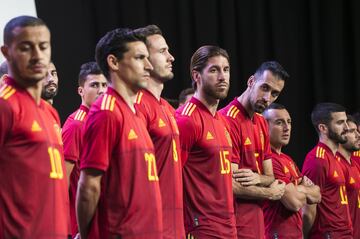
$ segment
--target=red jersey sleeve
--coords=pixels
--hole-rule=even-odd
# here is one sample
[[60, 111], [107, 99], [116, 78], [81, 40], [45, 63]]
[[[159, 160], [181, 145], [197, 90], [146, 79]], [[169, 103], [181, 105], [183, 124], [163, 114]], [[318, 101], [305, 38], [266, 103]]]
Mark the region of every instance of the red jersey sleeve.
[[266, 120], [264, 120], [264, 124], [265, 128], [264, 133], [264, 142], [265, 140], [264, 147], [264, 160], [272, 159], [272, 155], [270, 143], [270, 137], [268, 128], [268, 124], [267, 124]]
[[196, 130], [195, 126], [192, 121], [187, 117], [183, 117], [181, 116], [176, 118], [177, 123], [179, 131], [180, 142], [181, 148], [181, 155], [182, 165], [184, 166], [188, 158], [188, 154], [191, 150], [192, 146], [195, 144], [196, 140]]
[[328, 170], [329, 172], [329, 165], [327, 160], [325, 159], [313, 157], [314, 158], [308, 158], [304, 163], [302, 171], [302, 174], [307, 176], [308, 178], [312, 180], [314, 184], [318, 185], [320, 188], [324, 188]]
[[113, 149], [117, 144], [116, 136], [120, 129], [116, 126], [120, 125], [114, 114], [108, 111], [98, 111], [93, 114], [89, 116], [85, 124], [83, 139], [83, 148], [81, 152], [80, 169], [88, 168], [92, 168], [97, 169], [103, 171], [107, 170]]
[[0, 100], [0, 147], [4, 145], [5, 141], [8, 137], [8, 136], [11, 132], [12, 125], [14, 120], [13, 117], [13, 113], [10, 107], [7, 102], [1, 99]]
[[78, 161], [80, 152], [81, 129], [82, 124], [77, 123], [79, 122], [73, 121], [68, 125], [64, 126], [62, 132], [62, 138], [64, 146], [64, 158], [65, 160], [74, 162]]

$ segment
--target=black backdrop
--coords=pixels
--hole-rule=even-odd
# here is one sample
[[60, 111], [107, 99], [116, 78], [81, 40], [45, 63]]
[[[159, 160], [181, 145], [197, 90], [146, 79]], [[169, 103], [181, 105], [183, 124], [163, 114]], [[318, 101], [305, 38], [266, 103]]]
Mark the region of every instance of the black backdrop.
[[175, 59], [174, 68], [175, 78], [165, 86], [164, 97], [176, 98], [181, 89], [190, 86], [189, 71], [189, 61], [192, 53], [203, 44], [216, 44], [227, 50], [231, 58], [231, 87], [228, 98], [222, 105], [241, 93], [245, 88], [247, 79], [263, 61], [275, 59], [280, 62], [291, 76], [278, 100], [288, 108], [293, 120], [293, 130], [290, 145], [283, 150], [293, 156], [300, 166], [307, 152], [313, 147], [317, 140], [317, 136], [310, 123], [310, 113], [315, 103], [325, 101], [330, 101], [342, 104], [352, 113], [359, 108], [359, 98], [357, 93], [360, 89], [360, 11], [360, 1], [356, 0], [213, 0], [71, 0], [59, 1], [35, 0], [38, 16], [47, 22], [52, 33], [52, 57], [57, 67], [60, 81], [60, 93], [55, 99], [55, 106], [59, 111], [62, 121], [80, 105], [80, 99], [76, 92], [78, 71], [81, 64], [94, 59], [94, 48], [98, 40], [108, 31], [118, 27], [136, 28], [150, 24], [157, 24], [163, 31]]

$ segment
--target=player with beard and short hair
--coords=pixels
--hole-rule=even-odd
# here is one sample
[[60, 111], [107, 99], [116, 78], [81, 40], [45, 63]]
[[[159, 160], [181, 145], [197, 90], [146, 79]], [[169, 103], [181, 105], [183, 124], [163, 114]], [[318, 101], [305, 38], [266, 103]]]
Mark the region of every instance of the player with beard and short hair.
[[202, 46], [192, 55], [190, 66], [190, 73], [195, 91], [194, 95], [189, 102], [176, 110], [176, 118], [180, 132], [181, 158], [183, 166], [184, 200], [184, 212], [185, 228], [188, 238], [236, 238], [235, 221], [233, 204], [231, 167], [230, 162], [232, 151], [232, 145], [225, 118], [217, 112], [218, 102], [226, 97], [229, 89], [230, 72], [229, 57], [226, 51], [216, 46]]
[[53, 62], [51, 62], [48, 69], [47, 74], [43, 81], [43, 85], [42, 90], [41, 97], [45, 100], [50, 104], [51, 104], [52, 106], [54, 97], [57, 95], [58, 91], [58, 76], [56, 68]]
[[319, 142], [307, 155], [303, 164], [302, 173], [320, 187], [322, 200], [319, 204], [313, 205], [306, 205], [303, 210], [303, 233], [306, 238], [352, 238], [352, 225], [349, 212], [347, 192], [346, 191], [346, 180], [340, 162], [334, 157], [340, 145], [347, 142], [347, 132], [348, 128], [345, 107], [334, 103], [320, 103], [316, 105], [311, 114], [312, 123], [316, 130], [319, 137]]
[[275, 178], [286, 183], [285, 192], [281, 200], [277, 201], [266, 200], [264, 206], [264, 216], [266, 232], [264, 237], [270, 239], [276, 238], [297, 239], [302, 238], [302, 216], [301, 209], [306, 203], [310, 204], [319, 203], [321, 199], [320, 189], [310, 179], [305, 176], [301, 175], [300, 171], [291, 157], [282, 152], [282, 148], [288, 144], [290, 140], [292, 127], [292, 121], [288, 112], [284, 106], [273, 102], [269, 107], [267, 107], [263, 114], [269, 125], [270, 145], [271, 143], [273, 169]]
[[336, 155], [338, 160], [340, 160], [343, 171], [345, 176], [346, 182], [346, 187], [348, 203], [353, 226], [353, 238], [360, 238], [360, 227], [357, 225], [360, 225], [360, 165], [354, 158], [354, 153], [360, 150], [360, 134], [357, 129], [358, 126], [355, 120], [351, 115], [347, 115], [347, 123], [349, 128], [347, 131], [347, 142], [343, 144], [340, 144]]
[[179, 133], [176, 122], [174, 117], [175, 111], [171, 105], [164, 99], [160, 96], [164, 87], [164, 83], [170, 80], [174, 77], [172, 70], [172, 64], [175, 58], [170, 54], [168, 46], [159, 27], [155, 25], [151, 25], [134, 30], [146, 38], [146, 43], [149, 54], [149, 60], [153, 67], [153, 71], [150, 71], [150, 76], [147, 88], [138, 93], [136, 108], [143, 118], [155, 148], [156, 163], [158, 171], [160, 188], [161, 192], [163, 213], [164, 239], [185, 238], [183, 214], [183, 197], [182, 172], [181, 159], [179, 154], [180, 150]]
[[41, 99], [42, 81], [46, 75], [51, 56], [50, 31], [44, 22], [39, 18], [28, 16], [20, 16], [9, 20], [4, 29], [4, 45], [0, 48], [8, 63], [8, 76], [5, 77], [4, 84], [0, 89], [0, 166], [1, 170], [0, 177], [1, 186], [0, 193], [1, 208], [0, 213], [0, 238], [31, 238], [48, 239], [66, 238], [68, 231], [68, 193], [65, 176], [62, 144], [60, 132], [60, 122], [59, 117], [55, 109], [45, 101]]
[[280, 64], [274, 61], [268, 62], [264, 62], [248, 80], [247, 84], [247, 88], [240, 96], [236, 98], [220, 111], [226, 118], [230, 126], [230, 133], [233, 144], [233, 155], [231, 159], [233, 174], [233, 191], [235, 199], [235, 210], [238, 238], [263, 238], [265, 232], [262, 205], [264, 199], [275, 200], [279, 200], [284, 193], [285, 183], [274, 179], [271, 157], [271, 152], [268, 128], [267, 122], [261, 114], [265, 109], [269, 105], [276, 100], [284, 87], [285, 81], [289, 79], [289, 75]]

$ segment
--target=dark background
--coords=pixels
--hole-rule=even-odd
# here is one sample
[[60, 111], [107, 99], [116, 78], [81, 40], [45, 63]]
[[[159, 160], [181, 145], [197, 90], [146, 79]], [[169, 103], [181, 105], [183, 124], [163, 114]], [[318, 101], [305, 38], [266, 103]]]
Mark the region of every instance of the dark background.
[[150, 24], [156, 24], [160, 27], [175, 58], [174, 68], [175, 78], [166, 84], [163, 95], [168, 98], [176, 98], [182, 89], [190, 86], [189, 71], [190, 57], [197, 48], [205, 44], [216, 44], [227, 50], [231, 58], [231, 86], [228, 99], [222, 102], [222, 106], [246, 89], [246, 80], [264, 60], [278, 60], [291, 76], [278, 100], [288, 108], [293, 120], [292, 139], [289, 146], [283, 150], [288, 153], [301, 165], [306, 154], [317, 142], [317, 136], [310, 122], [310, 114], [313, 107], [317, 102], [331, 101], [344, 105], [351, 113], [359, 109], [360, 71], [360, 1], [334, 0], [201, 0], [71, 0], [59, 1], [35, 0], [38, 16], [46, 21], [52, 33], [52, 57], [58, 71], [60, 83], [60, 93], [55, 99], [55, 107], [59, 111], [62, 121], [80, 105], [80, 98], [77, 94], [77, 77], [80, 65], [85, 62], [94, 60], [94, 49], [97, 42], [106, 32], [118, 27], [138, 28]]

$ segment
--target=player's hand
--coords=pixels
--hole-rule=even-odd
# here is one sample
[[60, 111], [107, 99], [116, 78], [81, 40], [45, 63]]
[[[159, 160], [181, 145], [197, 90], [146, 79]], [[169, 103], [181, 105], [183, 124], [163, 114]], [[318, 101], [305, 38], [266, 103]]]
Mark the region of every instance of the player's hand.
[[285, 191], [285, 183], [281, 181], [275, 180], [269, 187], [272, 195], [271, 195], [269, 199], [272, 200], [280, 200], [283, 195]]
[[241, 169], [233, 171], [233, 178], [243, 186], [250, 186], [260, 184], [261, 180], [260, 179], [260, 175], [256, 173], [249, 169]]
[[313, 186], [314, 184], [307, 176], [303, 176], [302, 180], [301, 185], [309, 187], [309, 186]]

